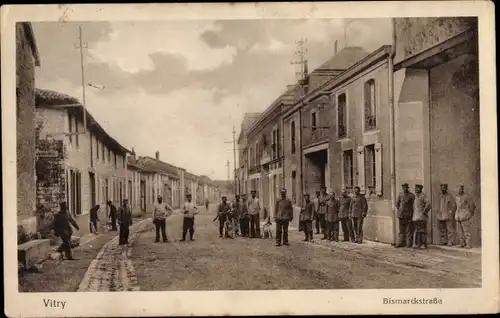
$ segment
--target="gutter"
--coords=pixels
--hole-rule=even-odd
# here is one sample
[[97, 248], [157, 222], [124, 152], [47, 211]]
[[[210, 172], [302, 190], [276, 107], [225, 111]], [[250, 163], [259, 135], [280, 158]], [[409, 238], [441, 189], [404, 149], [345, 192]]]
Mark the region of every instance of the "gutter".
[[392, 44], [390, 53], [388, 59], [388, 84], [389, 106], [389, 120], [390, 142], [390, 165], [391, 187], [391, 204], [392, 214], [393, 236], [394, 247], [397, 243], [396, 218], [397, 213], [396, 206], [396, 169], [395, 165], [396, 159], [395, 155], [396, 151], [395, 144], [395, 112], [394, 89], [394, 59], [396, 52], [396, 36], [395, 19], [392, 17]]

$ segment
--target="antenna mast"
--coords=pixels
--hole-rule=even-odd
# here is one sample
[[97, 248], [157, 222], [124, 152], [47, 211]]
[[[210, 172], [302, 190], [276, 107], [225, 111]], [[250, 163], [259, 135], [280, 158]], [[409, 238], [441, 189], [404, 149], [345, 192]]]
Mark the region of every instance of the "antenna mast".
[[295, 65], [299, 65], [299, 70], [295, 72], [296, 80], [302, 83], [307, 79], [308, 73], [308, 69], [307, 52], [308, 54], [307, 45], [307, 38], [303, 39], [302, 38], [298, 41], [295, 41], [297, 49], [294, 53], [296, 59], [289, 64]]

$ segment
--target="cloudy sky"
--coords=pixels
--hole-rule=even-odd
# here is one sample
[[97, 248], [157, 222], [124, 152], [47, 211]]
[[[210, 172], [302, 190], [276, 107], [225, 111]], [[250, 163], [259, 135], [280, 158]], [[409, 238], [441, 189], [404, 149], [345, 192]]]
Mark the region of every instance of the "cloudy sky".
[[[87, 87], [86, 97], [88, 109], [107, 131], [129, 149], [133, 147], [138, 155], [153, 155], [158, 149], [162, 160], [185, 168], [195, 174], [204, 174], [214, 179], [227, 179], [225, 160], [233, 160], [232, 145], [224, 142], [232, 140], [232, 126], [238, 132], [244, 113], [262, 111], [295, 80], [295, 68], [289, 63], [294, 59], [295, 41], [303, 37], [308, 39], [309, 70], [314, 69], [333, 55], [334, 43], [336, 39], [340, 50], [344, 45], [344, 20], [218, 20], [134, 22], [92, 22], [82, 23], [38, 22], [33, 24], [42, 64], [36, 71], [36, 86], [68, 94], [82, 99], [80, 59], [78, 45], [78, 25], [82, 26], [83, 38], [89, 47], [84, 51], [85, 81], [101, 88]], [[372, 19], [356, 20], [350, 19], [347, 29], [348, 46], [361, 46], [370, 51], [391, 42], [391, 24], [389, 19]]]

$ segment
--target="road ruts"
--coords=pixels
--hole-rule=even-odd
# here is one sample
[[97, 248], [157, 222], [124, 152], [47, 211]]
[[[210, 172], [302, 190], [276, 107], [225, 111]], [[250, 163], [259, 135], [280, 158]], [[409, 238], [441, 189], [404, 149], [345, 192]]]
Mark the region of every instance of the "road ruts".
[[[119, 236], [115, 236], [110, 241], [105, 244], [99, 253], [89, 266], [78, 288], [77, 292], [113, 291], [138, 291], [139, 287], [130, 257], [132, 248], [131, 246], [119, 246]], [[145, 219], [133, 224], [130, 229], [129, 243], [133, 242], [138, 234], [146, 229], [147, 225], [151, 223], [151, 219]]]

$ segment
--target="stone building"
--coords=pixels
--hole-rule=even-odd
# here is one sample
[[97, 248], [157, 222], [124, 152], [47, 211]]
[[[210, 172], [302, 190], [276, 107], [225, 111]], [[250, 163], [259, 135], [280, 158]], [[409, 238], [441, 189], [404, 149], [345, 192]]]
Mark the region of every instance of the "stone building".
[[[396, 49], [394, 60], [394, 92], [396, 108], [396, 158], [397, 184], [404, 182], [411, 184], [420, 183], [424, 185], [424, 191], [432, 197], [432, 211], [439, 211], [439, 187], [442, 182], [448, 184], [451, 193], [455, 195], [457, 186], [461, 183], [476, 202], [478, 210], [473, 222], [472, 244], [478, 246], [481, 242], [480, 184], [480, 147], [478, 45], [478, 32], [477, 17], [448, 17], [446, 18], [398, 18], [393, 20], [394, 24]], [[439, 243], [439, 233], [435, 214], [432, 214], [428, 226], [430, 243]]]
[[[52, 212], [57, 211], [59, 202], [63, 200], [67, 202], [70, 212], [75, 216], [83, 231], [88, 231], [88, 218], [90, 208], [98, 203], [101, 207], [101, 218], [108, 213], [106, 202], [111, 201], [118, 205], [126, 197], [126, 156], [130, 152], [106, 132], [88, 111], [84, 109], [76, 98], [52, 91], [36, 89], [36, 121], [39, 132], [39, 140], [37, 144], [37, 203], [49, 206]], [[86, 123], [86, 130], [84, 126], [84, 115]], [[54, 167], [56, 160], [58, 164]], [[51, 175], [47, 173], [53, 171]]]
[[35, 112], [35, 67], [40, 66], [40, 59], [31, 23], [25, 22], [16, 23], [16, 138], [16, 144], [17, 194], [17, 216], [18, 224], [23, 225], [27, 232], [31, 233], [36, 231], [36, 218], [34, 214], [36, 203], [35, 153], [36, 137]]

